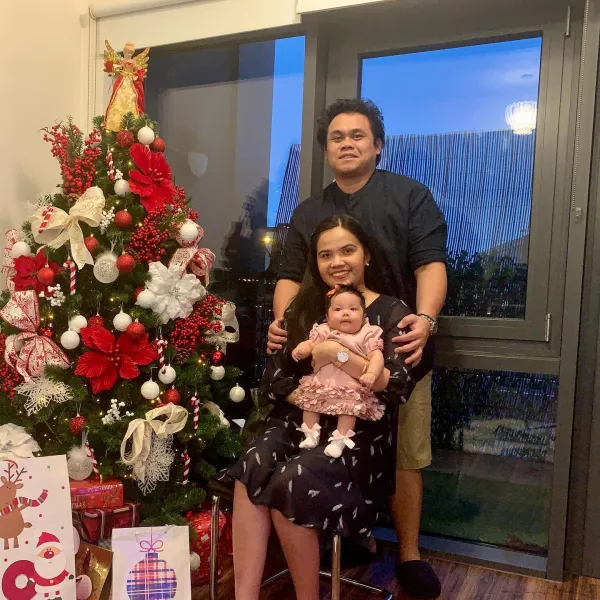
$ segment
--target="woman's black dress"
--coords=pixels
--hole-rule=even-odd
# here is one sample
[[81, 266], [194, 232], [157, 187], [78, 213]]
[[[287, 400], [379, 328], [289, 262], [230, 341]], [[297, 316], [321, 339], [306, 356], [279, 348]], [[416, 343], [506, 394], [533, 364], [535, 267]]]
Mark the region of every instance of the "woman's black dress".
[[408, 399], [414, 385], [409, 366], [405, 366], [402, 355], [394, 353], [394, 345], [391, 341], [399, 332], [397, 325], [410, 311], [404, 303], [392, 297], [381, 295], [367, 307], [366, 313], [371, 324], [376, 324], [383, 328], [385, 366], [391, 371], [387, 390], [377, 395], [387, 406], [383, 418], [377, 422], [357, 420], [354, 449], [345, 448], [341, 457], [334, 460], [323, 453], [330, 435], [336, 427], [337, 417], [322, 416], [320, 445], [316, 448], [300, 450], [298, 445], [305, 437], [298, 429], [302, 423], [302, 411], [283, 400], [297, 387], [299, 379], [310, 370], [309, 360], [296, 364], [284, 350], [269, 359], [261, 384], [261, 392], [278, 403], [267, 419], [264, 432], [255, 439], [227, 475], [242, 482], [246, 486], [249, 498], [255, 504], [277, 509], [295, 524], [349, 537], [361, 545], [367, 545], [379, 511], [394, 490], [395, 472], [396, 406]]

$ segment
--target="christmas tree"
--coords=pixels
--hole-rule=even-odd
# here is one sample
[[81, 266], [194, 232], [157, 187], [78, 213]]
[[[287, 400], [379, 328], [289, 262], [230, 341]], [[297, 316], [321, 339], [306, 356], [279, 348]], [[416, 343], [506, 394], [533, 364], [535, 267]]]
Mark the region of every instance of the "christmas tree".
[[[93, 131], [87, 136], [70, 120], [45, 130], [44, 136], [60, 166], [62, 185], [59, 193], [38, 198], [22, 231], [8, 231], [2, 269], [6, 273], [8, 288], [0, 296], [0, 423], [21, 426], [33, 437], [19, 446], [26, 456], [38, 446], [42, 455], [67, 454], [71, 479], [116, 477], [124, 481], [126, 498], [141, 501], [142, 524], [185, 523], [182, 513], [204, 501], [202, 482], [240, 451], [240, 443], [219, 407], [244, 398], [242, 387], [234, 386], [240, 370], [225, 364], [225, 344], [236, 339], [234, 306], [207, 292], [214, 254], [199, 246], [203, 232], [183, 190], [174, 184], [157, 126], [144, 112], [143, 84], [148, 62], [148, 50], [134, 57], [129, 43], [121, 57], [106, 43], [105, 70], [114, 79], [112, 96], [105, 114], [95, 119]], [[20, 429], [6, 425], [0, 435], [0, 450], [19, 445]]]

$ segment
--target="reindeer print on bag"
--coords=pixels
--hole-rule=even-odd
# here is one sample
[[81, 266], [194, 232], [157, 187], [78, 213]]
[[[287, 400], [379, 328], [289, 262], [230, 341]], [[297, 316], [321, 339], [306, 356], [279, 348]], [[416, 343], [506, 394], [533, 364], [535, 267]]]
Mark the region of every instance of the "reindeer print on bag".
[[41, 505], [48, 498], [48, 490], [44, 489], [37, 499], [31, 499], [17, 495], [17, 490], [24, 487], [20, 477], [27, 472], [24, 467], [20, 469], [14, 461], [8, 460], [8, 467], [3, 471], [7, 474], [0, 477], [1, 484], [0, 489], [0, 539], [4, 539], [4, 550], [9, 550], [9, 539], [13, 539], [13, 548], [19, 548], [18, 537], [24, 529], [32, 526], [30, 522], [25, 522], [22, 513], [24, 509]]

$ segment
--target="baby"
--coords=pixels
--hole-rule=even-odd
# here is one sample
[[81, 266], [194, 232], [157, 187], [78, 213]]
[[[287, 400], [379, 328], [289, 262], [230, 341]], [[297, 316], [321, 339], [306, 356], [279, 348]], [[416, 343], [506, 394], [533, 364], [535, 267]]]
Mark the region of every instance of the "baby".
[[[337, 428], [332, 434], [324, 451], [326, 455], [335, 458], [340, 457], [345, 446], [353, 448], [355, 444], [351, 439], [355, 434], [354, 429], [357, 417], [368, 420], [378, 420], [383, 416], [384, 408], [370, 389], [384, 369], [382, 328], [369, 325], [365, 312], [365, 298], [357, 288], [347, 285], [338, 285], [328, 293], [327, 323], [314, 325], [308, 340], [300, 343], [292, 352], [293, 359], [297, 361], [309, 357], [318, 343], [331, 340], [338, 342], [340, 346], [336, 362], [325, 365], [315, 374], [302, 378], [296, 393], [296, 403], [303, 411], [303, 422], [300, 429], [306, 436], [300, 444], [300, 448], [314, 448], [320, 443], [320, 414], [338, 415]], [[364, 370], [358, 381], [343, 370], [342, 365], [350, 359], [348, 350], [365, 358]]]

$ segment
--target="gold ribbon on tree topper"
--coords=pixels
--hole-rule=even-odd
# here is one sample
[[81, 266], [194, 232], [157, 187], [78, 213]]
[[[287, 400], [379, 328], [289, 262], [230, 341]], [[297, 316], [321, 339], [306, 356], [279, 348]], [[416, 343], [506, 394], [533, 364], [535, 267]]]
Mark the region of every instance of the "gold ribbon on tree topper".
[[[174, 455], [167, 456], [169, 451], [163, 453], [161, 465], [149, 464], [153, 462], [152, 451], [152, 446], [157, 443], [157, 438], [162, 441], [185, 428], [189, 412], [183, 407], [170, 403], [149, 411], [145, 414], [145, 418], [138, 418], [131, 421], [121, 444], [121, 459], [124, 464], [131, 467], [133, 476], [137, 481], [144, 494], [152, 490], [158, 480], [168, 480], [168, 471]], [[159, 471], [163, 471], [167, 479], [162, 479]], [[131, 445], [129, 452], [127, 446], [130, 439]], [[158, 418], [165, 416], [165, 421]]]
[[59, 248], [69, 240], [71, 247], [71, 254], [79, 270], [86, 264], [94, 265], [94, 261], [91, 254], [84, 244], [84, 237], [80, 222], [81, 221], [92, 227], [99, 227], [102, 217], [102, 212], [105, 205], [105, 197], [100, 187], [89, 187], [71, 208], [68, 213], [59, 208], [52, 206], [40, 207], [31, 218], [31, 225], [33, 237], [37, 243], [44, 244], [51, 248]]

